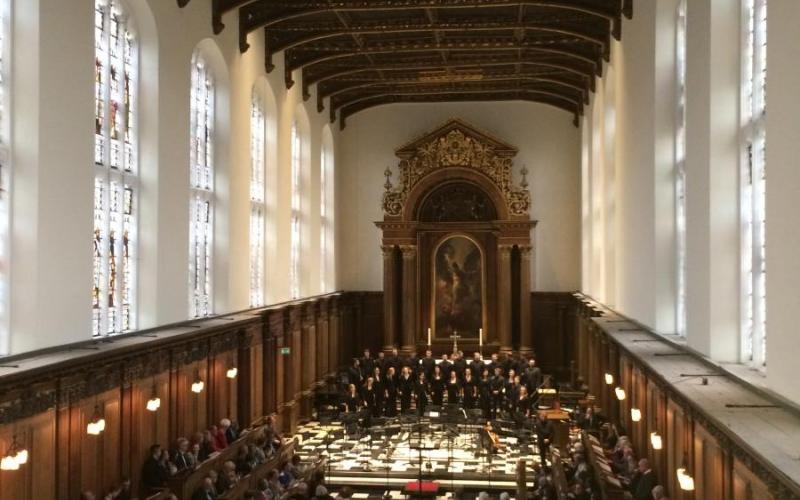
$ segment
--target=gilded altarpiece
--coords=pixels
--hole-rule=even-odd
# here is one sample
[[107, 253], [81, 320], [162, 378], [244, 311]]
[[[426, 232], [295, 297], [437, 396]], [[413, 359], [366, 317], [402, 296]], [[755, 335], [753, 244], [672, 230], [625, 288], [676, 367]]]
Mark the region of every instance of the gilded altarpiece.
[[437, 353], [448, 351], [456, 334], [459, 346], [467, 350], [478, 349], [481, 330], [485, 352], [518, 350], [528, 353], [532, 347], [530, 297], [530, 282], [532, 230], [535, 226], [529, 215], [531, 201], [524, 167], [519, 184], [513, 181], [513, 160], [517, 149], [455, 118], [435, 130], [397, 149], [399, 181], [393, 184], [391, 169], [387, 169], [383, 205], [384, 219], [376, 223], [382, 231], [382, 247], [384, 258], [384, 350], [398, 345], [405, 352], [425, 349], [429, 328], [432, 347]]

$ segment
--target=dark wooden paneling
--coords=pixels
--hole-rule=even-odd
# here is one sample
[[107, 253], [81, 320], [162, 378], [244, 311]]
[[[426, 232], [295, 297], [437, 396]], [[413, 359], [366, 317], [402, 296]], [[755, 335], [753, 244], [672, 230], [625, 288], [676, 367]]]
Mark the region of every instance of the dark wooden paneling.
[[574, 358], [575, 307], [576, 303], [572, 294], [567, 292], [533, 292], [530, 296], [533, 337], [533, 347], [537, 362], [544, 372], [555, 375], [562, 380], [568, 380], [570, 376], [569, 368], [571, 362]]
[[[698, 357], [671, 344], [637, 324], [586, 297], [576, 295], [575, 364], [578, 375], [584, 378], [597, 399], [597, 404], [614, 421], [623, 425], [633, 441], [638, 455], [649, 457], [671, 499], [713, 499], [760, 500], [800, 498], [800, 486], [790, 480], [755, 448], [749, 450], [747, 441], [758, 439], [758, 430], [752, 427], [753, 436], [738, 436], [730, 427], [730, 422], [720, 423], [706, 412], [708, 403], [682, 394], [679, 383], [689, 379], [672, 382], [661, 371], [666, 365], [681, 373], [704, 373], [715, 369]], [[675, 469], [686, 466], [695, 480], [695, 491], [691, 493], [680, 491]], [[735, 387], [739, 391], [745, 390], [740, 382], [724, 387], [725, 379], [715, 377], [710, 394], [727, 394]], [[663, 449], [654, 451], [649, 438], [654, 430], [662, 436]], [[642, 411], [643, 420], [637, 423], [630, 421], [630, 410], [633, 405]], [[622, 386], [627, 392], [626, 400], [619, 402], [613, 395], [615, 386]], [[603, 381], [606, 372], [614, 376], [614, 384], [608, 387]], [[656, 359], [671, 361], [653, 367]], [[748, 397], [754, 401], [758, 396], [753, 391]], [[740, 393], [734, 399], [743, 399]]]
[[[189, 437], [226, 417], [248, 424], [274, 414], [289, 418], [278, 425], [289, 428], [310, 409], [308, 394], [325, 374], [342, 366], [345, 359], [359, 351], [362, 340], [379, 342], [383, 320], [381, 294], [351, 293], [328, 295], [227, 316], [225, 321], [211, 319], [192, 322], [192, 329], [182, 325], [146, 332], [151, 339], [129, 343], [83, 343], [81, 347], [7, 358], [9, 365], [18, 363], [19, 369], [4, 369], [0, 381], [0, 453], [5, 453], [14, 436], [29, 452], [30, 460], [17, 471], [0, 471], [0, 497], [20, 499], [77, 498], [82, 490], [91, 490], [101, 496], [125, 477], [131, 477], [134, 493], [138, 493], [141, 467], [152, 443], [171, 448], [178, 436]], [[86, 426], [97, 407], [106, 421], [105, 431], [98, 436], [87, 435]], [[162, 401], [157, 412], [146, 411], [146, 403], [155, 393]], [[204, 381], [206, 387], [199, 395], [190, 391], [191, 384], [197, 377]], [[236, 365], [238, 376], [230, 380], [225, 373]], [[292, 347], [290, 355], [280, 355], [279, 347]], [[305, 384], [301, 386], [301, 370], [305, 370]]]

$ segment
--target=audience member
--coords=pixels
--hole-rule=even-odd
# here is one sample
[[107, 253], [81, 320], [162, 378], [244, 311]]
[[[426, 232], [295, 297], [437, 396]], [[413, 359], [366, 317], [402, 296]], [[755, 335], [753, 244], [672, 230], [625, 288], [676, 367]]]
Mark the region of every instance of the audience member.
[[150, 447], [150, 454], [143, 466], [141, 480], [148, 493], [152, 492], [157, 489], [163, 487], [170, 475], [169, 470], [164, 464], [162, 450], [160, 445], [155, 444]]
[[658, 481], [648, 459], [642, 457], [638, 464], [638, 470], [631, 482], [630, 489], [633, 496], [634, 500], [652, 500], [652, 490], [658, 485]]
[[206, 476], [203, 481], [202, 485], [196, 490], [192, 496], [192, 500], [216, 500], [217, 494], [215, 487], [214, 480], [210, 476]]
[[223, 418], [220, 422], [220, 429], [224, 434], [226, 439], [226, 443], [229, 444], [233, 443], [239, 437], [238, 432], [237, 425], [227, 418]]
[[660, 485], [658, 485], [653, 488], [651, 493], [652, 495], [652, 499], [655, 500], [669, 500], [666, 494], [664, 486]]

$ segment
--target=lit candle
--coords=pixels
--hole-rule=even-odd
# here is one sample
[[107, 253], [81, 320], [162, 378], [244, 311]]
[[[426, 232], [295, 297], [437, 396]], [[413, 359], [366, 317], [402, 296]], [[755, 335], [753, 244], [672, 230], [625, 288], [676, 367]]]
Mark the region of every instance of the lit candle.
[[427, 344], [430, 348], [431, 344], [431, 329], [429, 326], [427, 332], [428, 336], [428, 340]]
[[479, 346], [482, 347], [483, 343], [482, 328], [480, 328], [479, 331]]

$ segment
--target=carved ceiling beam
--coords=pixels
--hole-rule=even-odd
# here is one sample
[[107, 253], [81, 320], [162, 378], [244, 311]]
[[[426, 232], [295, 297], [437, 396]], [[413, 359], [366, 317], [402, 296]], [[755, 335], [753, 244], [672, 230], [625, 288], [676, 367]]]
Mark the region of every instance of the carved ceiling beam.
[[407, 11], [430, 8], [439, 10], [450, 9], [470, 9], [527, 6], [577, 12], [612, 21], [618, 17], [619, 11], [618, 2], [610, 0], [608, 9], [589, 4], [563, 0], [426, 0], [398, 2], [389, 0], [373, 0], [369, 1], [353, 0], [304, 2], [298, 10], [296, 2], [277, 2], [273, 0], [259, 0], [241, 7], [240, 14], [244, 31], [240, 36], [246, 38], [249, 33], [262, 27], [271, 27], [286, 21], [328, 13], [332, 10], [343, 12]]
[[[439, 51], [444, 45], [451, 52], [457, 51], [472, 52], [511, 51], [537, 49], [541, 48], [529, 41], [523, 42], [523, 46], [514, 41], [506, 40], [495, 41], [485, 40], [464, 40], [462, 41], [449, 41], [437, 47], [435, 44], [423, 42], [404, 44], [381, 45], [343, 53], [331, 52], [320, 54], [314, 53], [309, 57], [303, 59], [299, 58], [293, 50], [285, 52], [287, 72], [307, 66], [366, 54], [389, 54], [431, 52]], [[595, 61], [593, 71], [599, 75], [602, 67], [599, 54]]]
[[[569, 36], [595, 44], [602, 49], [604, 54], [607, 52], [609, 40], [607, 35], [579, 31], [574, 29], [567, 29], [556, 24], [548, 24], [526, 23], [519, 24], [466, 22], [468, 23], [441, 23], [434, 25], [427, 23], [409, 24], [402, 26], [392, 23], [373, 26], [360, 26], [354, 25], [349, 28], [316, 33], [274, 45], [269, 47], [270, 52], [269, 57], [278, 52], [296, 48], [312, 43], [342, 36], [373, 35], [385, 35], [436, 31], [440, 33], [458, 32], [480, 32], [515, 31], [524, 33], [533, 32]], [[437, 44], [441, 46], [441, 42], [437, 40]]]
[[[577, 128], [579, 121], [579, 117], [582, 113], [582, 106], [575, 107], [561, 100], [537, 92], [522, 90], [516, 90], [508, 92], [497, 91], [477, 94], [473, 93], [453, 94], [449, 95], [439, 94], [388, 95], [372, 96], [361, 101], [342, 107], [340, 111], [340, 128], [344, 128], [346, 124], [346, 118], [366, 109], [386, 104], [399, 103], [433, 102], [456, 101], [499, 101], [520, 100], [546, 104], [564, 110], [574, 115], [573, 123]], [[334, 115], [332, 121], [336, 120]]]
[[[590, 58], [565, 50], [545, 48], [532, 48], [516, 52], [516, 58], [496, 59], [498, 53], [482, 54], [473, 61], [453, 61], [446, 65], [430, 62], [424, 62], [380, 64], [374, 67], [356, 63], [348, 64], [344, 57], [340, 61], [344, 64], [338, 65], [331, 69], [317, 72], [314, 65], [307, 65], [303, 67], [303, 83], [305, 87], [328, 80], [370, 71], [377, 69], [388, 71], [396, 70], [403, 71], [438, 70], [487, 67], [492, 67], [515, 64], [530, 65], [553, 68], [575, 74], [590, 80], [592, 75], [598, 74], [598, 63]], [[499, 51], [499, 53], [512, 54], [513, 50]], [[543, 57], [553, 56], [559, 59], [543, 59]]]
[[[486, 85], [486, 88], [480, 90], [491, 90], [496, 86], [507, 89], [509, 84], [519, 87], [522, 84], [550, 84], [556, 86], [559, 90], [553, 89], [555, 93], [569, 99], [576, 99], [584, 104], [588, 104], [588, 93], [583, 87], [562, 80], [528, 75], [507, 75], [487, 78], [480, 80], [481, 84], [492, 83], [496, 85]], [[328, 92], [327, 95], [318, 94], [318, 109], [320, 100], [329, 97], [332, 103], [338, 98], [346, 98], [346, 94], [358, 91], [362, 91], [363, 96], [371, 92], [396, 92], [406, 90], [423, 90], [425, 86], [414, 80], [406, 81], [394, 80], [372, 82], [347, 86]]]
[[342, 101], [332, 100], [330, 112], [332, 121], [334, 120], [338, 109], [377, 97], [390, 96], [397, 98], [419, 96], [435, 96], [443, 98], [462, 95], [469, 95], [479, 101], [483, 95], [528, 93], [534, 95], [545, 96], [560, 102], [573, 113], [582, 113], [582, 106], [579, 98], [570, 97], [551, 90], [532, 88], [522, 88], [518, 86], [510, 86], [499, 86], [491, 88], [465, 88], [448, 90], [444, 89], [433, 89], [429, 90], [419, 89], [404, 90], [390, 89], [367, 95], [358, 95]]

